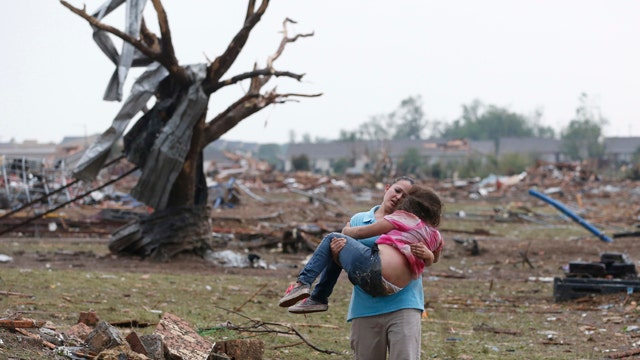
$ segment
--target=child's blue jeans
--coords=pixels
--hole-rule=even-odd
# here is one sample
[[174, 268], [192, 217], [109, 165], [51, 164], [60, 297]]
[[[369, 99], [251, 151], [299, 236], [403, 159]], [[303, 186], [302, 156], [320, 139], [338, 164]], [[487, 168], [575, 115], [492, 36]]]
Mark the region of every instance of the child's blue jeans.
[[[381, 263], [377, 244], [370, 248], [356, 240], [341, 233], [329, 233], [319, 244], [311, 258], [300, 273], [298, 279], [301, 283], [309, 285], [321, 274], [320, 280], [313, 290], [311, 298], [322, 303], [328, 303], [328, 299], [332, 292], [339, 277], [341, 270], [345, 270], [351, 283], [359, 286], [372, 296], [390, 295], [389, 289], [382, 280]], [[340, 266], [333, 261], [330, 247], [331, 241], [335, 238], [346, 238], [346, 244], [339, 254]]]

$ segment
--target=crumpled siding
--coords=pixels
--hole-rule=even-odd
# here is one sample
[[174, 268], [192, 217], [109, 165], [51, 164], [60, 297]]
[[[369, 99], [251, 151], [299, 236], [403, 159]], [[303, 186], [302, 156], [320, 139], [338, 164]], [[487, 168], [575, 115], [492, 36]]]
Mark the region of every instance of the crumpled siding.
[[[206, 75], [207, 64], [196, 64], [184, 67], [191, 84], [184, 97], [178, 100], [176, 110], [156, 138], [146, 159], [143, 164], [138, 164], [141, 168], [141, 176], [136, 186], [130, 191], [133, 197], [156, 210], [165, 209], [170, 191], [182, 167], [190, 146], [193, 128], [206, 110], [209, 98], [203, 91], [201, 84]], [[104, 100], [120, 100], [122, 96], [122, 87], [130, 67], [146, 63], [151, 63], [146, 70], [134, 83], [130, 94], [108, 129], [100, 135], [97, 141], [88, 148], [73, 171], [74, 177], [87, 181], [95, 179], [107, 160], [115, 144], [122, 136], [132, 118], [143, 109], [149, 100], [154, 95], [159, 84], [169, 73], [159, 64], [146, 59], [129, 44], [125, 42], [119, 55], [107, 33], [94, 27], [93, 37], [100, 48], [116, 65], [116, 70], [110, 80]], [[126, 32], [133, 37], [138, 37], [144, 7], [147, 0], [108, 0], [93, 14], [99, 21], [123, 3], [127, 2], [126, 19]]]
[[131, 191], [131, 195], [138, 200], [143, 202], [157, 211], [165, 208], [172, 186], [182, 167], [190, 146], [193, 128], [204, 112], [208, 104], [208, 96], [203, 92], [201, 84], [206, 75], [206, 63], [186, 66], [186, 72], [192, 80], [186, 97], [179, 99], [179, 103], [174, 113], [162, 130], [155, 142], [151, 151], [142, 167], [142, 173], [136, 185]]
[[[104, 31], [92, 26], [94, 40], [106, 56], [116, 65], [116, 69], [111, 77], [104, 95], [103, 99], [107, 101], [122, 101], [123, 87], [131, 65], [138, 66], [147, 65], [152, 62], [132, 45], [124, 41], [120, 55], [114, 45], [108, 33]], [[138, 39], [142, 20], [143, 11], [147, 0], [126, 0], [126, 15], [125, 33]], [[101, 20], [110, 13], [121, 5], [125, 0], [108, 0], [92, 15], [99, 20]]]
[[148, 70], [141, 75], [132, 86], [131, 93], [114, 119], [111, 126], [99, 136], [98, 140], [87, 149], [73, 171], [73, 177], [87, 181], [95, 179], [101, 169], [109, 156], [114, 144], [118, 141], [126, 129], [131, 119], [144, 108], [149, 99], [153, 96], [160, 81], [168, 75], [168, 71], [157, 63], [148, 66]]

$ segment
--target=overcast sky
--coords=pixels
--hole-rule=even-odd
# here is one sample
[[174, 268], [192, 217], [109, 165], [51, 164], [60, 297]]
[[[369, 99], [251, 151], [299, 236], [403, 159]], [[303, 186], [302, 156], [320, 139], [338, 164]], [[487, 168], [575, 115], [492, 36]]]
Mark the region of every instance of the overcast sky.
[[[247, 45], [227, 77], [250, 70], [255, 61], [261, 67], [278, 46], [282, 21], [288, 17], [298, 22], [289, 28], [289, 34], [315, 32], [314, 36], [289, 44], [274, 66], [279, 70], [306, 74], [302, 82], [284, 78], [273, 79], [268, 88], [276, 86], [280, 92], [324, 93], [320, 98], [307, 98], [262, 110], [231, 130], [223, 139], [257, 142], [288, 142], [292, 129], [299, 140], [303, 134], [330, 139], [337, 138], [341, 130], [354, 130], [373, 116], [391, 112], [408, 96], [421, 96], [427, 118], [449, 123], [461, 115], [461, 106], [477, 99], [527, 116], [542, 109], [541, 124], [559, 131], [573, 118], [580, 94], [586, 92], [610, 124], [603, 129], [606, 136], [640, 136], [640, 107], [637, 102], [640, 91], [640, 1], [628, 0], [512, 0], [386, 1], [378, 0], [324, 1], [272, 0], [269, 9], [250, 37]], [[55, 0], [1, 1], [0, 6], [1, 82], [0, 142], [30, 140], [59, 142], [64, 137], [100, 133], [110, 125], [122, 104], [101, 100], [114, 67], [93, 42], [89, 25]], [[220, 54], [243, 22], [246, 1], [237, 0], [182, 0], [165, 2], [178, 58], [182, 64], [202, 63]], [[243, 94], [243, 86], [233, 86], [212, 96], [209, 118]], [[72, 4], [94, 12], [103, 2], [68, 0]], [[124, 9], [108, 16], [105, 21], [120, 28], [124, 22]], [[142, 71], [136, 68], [124, 88], [127, 96], [132, 81]], [[146, 13], [147, 23], [155, 23], [150, 1]]]

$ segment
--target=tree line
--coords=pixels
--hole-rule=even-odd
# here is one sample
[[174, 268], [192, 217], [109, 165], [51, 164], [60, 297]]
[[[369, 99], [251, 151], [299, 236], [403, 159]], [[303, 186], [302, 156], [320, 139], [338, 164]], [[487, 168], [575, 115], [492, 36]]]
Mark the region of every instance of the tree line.
[[[572, 160], [582, 160], [599, 157], [604, 154], [603, 139], [603, 128], [609, 121], [602, 115], [599, 106], [593, 104], [588, 95], [584, 93], [579, 96], [578, 103], [574, 116], [558, 135], [552, 127], [540, 125], [540, 120], [543, 114], [539, 108], [530, 115], [519, 114], [503, 107], [484, 103], [477, 99], [461, 106], [461, 115], [450, 123], [445, 123], [439, 120], [428, 119], [425, 113], [421, 96], [410, 96], [402, 100], [396, 109], [388, 113], [370, 116], [369, 120], [360, 125], [356, 130], [340, 129], [337, 141], [350, 141], [420, 139], [450, 139], [493, 140], [497, 144], [500, 138], [509, 137], [517, 137], [558, 138], [562, 140], [564, 153]], [[326, 139], [317, 138], [313, 142], [309, 134], [303, 134], [301, 142], [305, 143], [330, 141]], [[290, 132], [290, 143], [295, 142], [295, 133]]]
[[[372, 116], [355, 130], [340, 130], [337, 141], [366, 141], [438, 139], [450, 140], [454, 139], [483, 140], [495, 141], [496, 149], [499, 145], [499, 139], [507, 137], [560, 139], [563, 152], [568, 160], [583, 161], [591, 159], [602, 159], [605, 152], [603, 141], [603, 128], [608, 122], [598, 107], [587, 94], [583, 93], [578, 98], [578, 103], [573, 118], [569, 119], [568, 124], [557, 134], [552, 127], [540, 125], [542, 110], [536, 110], [530, 115], [519, 114], [503, 107], [488, 105], [479, 100], [474, 100], [468, 104], [462, 105], [461, 115], [450, 123], [429, 119], [425, 114], [423, 102], [421, 96], [410, 96], [400, 102], [397, 108], [389, 113]], [[417, 149], [409, 149], [398, 161], [397, 167], [400, 172], [441, 178], [450, 176], [454, 173], [461, 177], [484, 176], [491, 173], [514, 174], [522, 171], [535, 160], [524, 154], [508, 154], [500, 158], [476, 159], [472, 157], [465, 160], [464, 164], [456, 163], [425, 165]], [[351, 165], [349, 159], [340, 159], [333, 164], [333, 172], [342, 173]], [[310, 166], [309, 160], [302, 156], [291, 161], [295, 169], [304, 170]], [[636, 150], [633, 164], [640, 164], [640, 148]], [[302, 143], [312, 143], [311, 138], [308, 134], [302, 136]], [[295, 142], [293, 131], [290, 136], [290, 142]], [[316, 142], [326, 142], [326, 139], [316, 139]], [[632, 165], [631, 169], [640, 168]]]

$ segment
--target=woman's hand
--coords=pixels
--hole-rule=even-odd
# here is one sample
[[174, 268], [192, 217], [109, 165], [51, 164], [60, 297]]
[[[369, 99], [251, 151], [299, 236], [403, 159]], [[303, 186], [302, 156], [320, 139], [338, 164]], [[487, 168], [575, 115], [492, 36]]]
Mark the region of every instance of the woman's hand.
[[411, 250], [411, 253], [418, 258], [422, 259], [425, 263], [425, 266], [429, 266], [438, 261], [436, 259], [434, 253], [429, 250], [424, 243], [414, 243], [409, 245]]
[[440, 256], [442, 252], [442, 246], [440, 249], [433, 252], [434, 256], [434, 260], [433, 263], [437, 263], [439, 260]]

